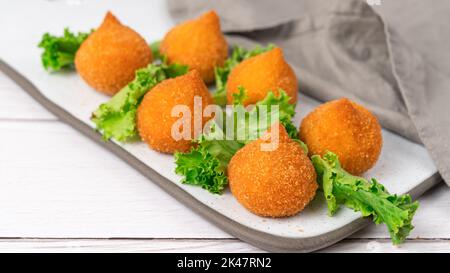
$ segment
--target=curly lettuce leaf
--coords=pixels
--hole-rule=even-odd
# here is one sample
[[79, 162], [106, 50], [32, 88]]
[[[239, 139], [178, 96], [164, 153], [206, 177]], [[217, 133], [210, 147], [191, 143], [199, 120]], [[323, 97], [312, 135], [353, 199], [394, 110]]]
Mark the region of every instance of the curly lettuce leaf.
[[[175, 172], [183, 177], [182, 183], [200, 186], [214, 194], [221, 194], [228, 182], [226, 171], [229, 162], [235, 153], [246, 144], [254, 140], [269, 129], [271, 125], [278, 121], [283, 121], [287, 124], [295, 113], [294, 106], [289, 104], [289, 98], [284, 91], [280, 90], [280, 94], [277, 98], [271, 91], [265, 99], [256, 104], [253, 109], [247, 111], [243, 105], [239, 103], [245, 95], [245, 89], [242, 89], [240, 94], [236, 95], [232, 113], [224, 116], [224, 120], [229, 119], [234, 119], [233, 128], [225, 128], [227, 123], [223, 124], [219, 121], [211, 123], [210, 131], [202, 135], [195, 141], [196, 145], [189, 153], [175, 153], [176, 168]], [[264, 112], [266, 115], [265, 120], [271, 121], [260, 123], [254, 118]], [[235, 130], [234, 138], [231, 139], [223, 137], [229, 135], [229, 130]], [[245, 132], [243, 140], [237, 138], [237, 132]], [[260, 111], [263, 105], [268, 107], [268, 111]], [[270, 110], [273, 105], [278, 105], [278, 110]], [[237, 111], [245, 111], [243, 115], [237, 115]]]
[[74, 63], [75, 55], [77, 51], [81, 45], [87, 38], [92, 32], [80, 32], [77, 34], [73, 33], [67, 28], [65, 28], [63, 36], [57, 36], [46, 33], [43, 36], [38, 46], [39, 47], [44, 49], [44, 51], [41, 55], [42, 64], [46, 70], [58, 71], [59, 70], [69, 68], [74, 68]]
[[138, 70], [137, 69], [135, 79], [122, 89], [107, 102], [100, 105], [92, 114], [92, 121], [97, 125], [97, 129], [102, 132], [105, 140], [112, 138], [121, 141], [126, 141], [132, 139], [137, 136], [136, 121], [136, 112], [139, 104], [146, 93], [152, 88], [160, 82], [168, 78], [172, 78], [187, 73], [188, 67], [176, 64], [171, 65], [161, 64], [150, 64], [146, 67]]
[[153, 60], [155, 61], [159, 60], [164, 62], [165, 61], [165, 57], [160, 51], [160, 47], [161, 41], [158, 40], [150, 44], [150, 47], [152, 52]]
[[290, 103], [289, 102], [290, 98], [284, 90], [279, 89], [279, 97], [275, 96], [273, 92], [269, 92], [265, 99], [257, 103], [257, 105], [278, 105], [279, 109], [279, 120], [286, 130], [290, 138], [294, 139], [299, 141], [298, 135], [298, 131], [296, 127], [292, 122], [292, 119], [295, 114], [295, 105]]
[[233, 105], [243, 105], [244, 100], [249, 96], [246, 95], [246, 91], [244, 87], [240, 86], [238, 86], [238, 89], [239, 93], [234, 93], [232, 94], [233, 98]]
[[224, 66], [220, 67], [215, 67], [215, 78], [216, 90], [213, 95], [214, 102], [218, 105], [223, 106], [227, 105], [226, 88], [226, 84], [228, 76], [233, 68], [237, 65], [244, 60], [268, 51], [274, 48], [274, 45], [270, 44], [266, 47], [256, 46], [254, 49], [250, 50], [245, 49], [241, 47], [235, 47], [230, 57], [225, 61]]
[[370, 216], [376, 224], [385, 223], [388, 229], [393, 243], [398, 244], [402, 243], [413, 229], [412, 220], [415, 213], [419, 205], [417, 201], [413, 203], [409, 195], [395, 195], [389, 193], [382, 184], [378, 183], [375, 179], [367, 180], [363, 178], [351, 175], [341, 167], [338, 158], [334, 153], [329, 152], [322, 157], [315, 155], [311, 158], [318, 176], [318, 181], [322, 186], [327, 203], [330, 216], [334, 215], [341, 204], [342, 204], [356, 211], [360, 211], [363, 217]]
[[197, 147], [191, 149], [191, 151], [187, 153], [175, 153], [175, 159], [177, 166], [175, 170], [176, 173], [183, 176], [182, 183], [199, 186], [208, 191], [214, 194], [221, 194], [228, 183], [228, 179], [226, 175], [226, 169], [231, 158], [241, 147], [241, 145], [232, 141], [205, 141], [201, 138], [197, 143]]

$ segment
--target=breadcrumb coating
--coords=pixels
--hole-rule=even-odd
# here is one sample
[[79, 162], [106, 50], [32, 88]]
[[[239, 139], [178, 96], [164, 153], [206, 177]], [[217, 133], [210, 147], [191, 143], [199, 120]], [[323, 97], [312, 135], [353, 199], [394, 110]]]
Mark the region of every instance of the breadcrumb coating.
[[227, 94], [227, 103], [232, 105], [234, 93], [239, 93], [239, 86], [246, 88], [246, 92], [247, 97], [244, 101], [244, 105], [254, 104], [259, 101], [264, 99], [269, 91], [273, 91], [275, 95], [279, 95], [278, 89], [281, 88], [291, 97], [290, 103], [297, 103], [298, 82], [294, 72], [288, 63], [284, 59], [281, 48], [275, 48], [269, 51], [245, 60], [236, 66], [231, 72], [228, 78], [226, 86]]
[[381, 152], [382, 144], [382, 137], [381, 128], [375, 116], [368, 110], [362, 106], [346, 98], [343, 98], [322, 104], [306, 116], [301, 123], [299, 135], [300, 139], [306, 143], [309, 149], [310, 156], [315, 154], [323, 156], [328, 150], [338, 155], [341, 165], [345, 170], [354, 175], [360, 175], [374, 166], [378, 159]]
[[254, 214], [267, 217], [285, 217], [294, 215], [303, 210], [306, 206], [314, 197], [318, 186], [316, 182], [316, 174], [313, 165], [298, 143], [291, 140], [288, 136], [283, 126], [278, 124], [273, 126], [279, 126], [280, 135], [278, 148], [272, 151], [261, 151], [261, 144], [269, 142], [263, 138], [250, 143], [245, 146], [236, 153], [231, 160], [228, 167], [228, 173], [230, 188], [232, 193], [241, 204]]
[[176, 63], [188, 65], [190, 69], [194, 69], [199, 71], [201, 76], [206, 83], [210, 83], [214, 81], [214, 67], [223, 65], [228, 54], [228, 45], [221, 31], [220, 20], [217, 14], [212, 10], [195, 19], [184, 22], [176, 26], [166, 34], [161, 43], [160, 50], [168, 59], [169, 63]]
[[81, 45], [75, 56], [75, 65], [79, 74], [90, 86], [99, 91], [108, 95], [113, 95], [127, 84], [134, 79], [136, 70], [145, 66], [152, 62], [152, 53], [150, 48], [146, 42], [140, 35], [130, 28], [121, 24], [117, 18], [109, 11], [105, 17], [103, 22], [99, 28], [90, 35]]
[[[185, 75], [170, 79], [165, 80], [158, 84], [145, 95], [137, 111], [137, 126], [140, 137], [153, 149], [164, 153], [185, 152], [189, 151], [192, 145], [192, 141], [183, 139], [179, 140], [175, 140], [172, 136], [172, 125], [181, 117], [172, 117], [172, 110], [175, 105], [185, 105], [189, 107], [191, 114], [191, 137], [193, 137], [194, 129], [194, 96], [200, 96], [202, 100], [202, 112], [207, 105], [214, 103], [209, 92], [198, 72], [194, 70]], [[207, 118], [202, 118], [202, 128], [208, 120]]]

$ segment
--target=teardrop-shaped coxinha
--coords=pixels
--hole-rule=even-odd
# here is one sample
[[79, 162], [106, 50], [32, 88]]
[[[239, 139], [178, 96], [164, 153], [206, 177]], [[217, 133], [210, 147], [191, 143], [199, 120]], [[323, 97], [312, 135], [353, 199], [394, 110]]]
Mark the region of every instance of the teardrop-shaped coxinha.
[[228, 174], [231, 192], [241, 204], [254, 214], [267, 217], [285, 217], [295, 215], [304, 209], [315, 196], [318, 185], [316, 182], [316, 173], [311, 162], [299, 144], [291, 139], [283, 126], [277, 123], [271, 129], [278, 127], [278, 147], [272, 151], [262, 151], [261, 144], [271, 142], [270, 138], [264, 137], [248, 144], [239, 150], [232, 158], [228, 166]]
[[169, 63], [178, 63], [186, 65], [192, 70], [197, 70], [205, 83], [210, 83], [214, 81], [214, 68], [217, 66], [223, 66], [228, 54], [228, 45], [221, 31], [220, 20], [217, 14], [213, 11], [209, 11], [195, 19], [186, 21], [176, 26], [166, 34], [161, 43], [160, 52], [166, 56]]
[[293, 70], [285, 60], [281, 49], [277, 47], [264, 53], [247, 59], [240, 63], [232, 70], [228, 78], [226, 87], [227, 93], [227, 100], [228, 104], [232, 104], [233, 100], [233, 94], [238, 93], [240, 85], [245, 88], [247, 97], [244, 101], [244, 105], [254, 104], [266, 97], [269, 91], [273, 91], [275, 95], [279, 95], [279, 89], [284, 90], [290, 98], [290, 103], [297, 103], [298, 84], [296, 76]]
[[[193, 70], [184, 75], [163, 81], [154, 87], [151, 91], [146, 94], [138, 108], [137, 115], [137, 126], [141, 139], [148, 144], [150, 148], [165, 153], [188, 152], [192, 146], [192, 141], [194, 133], [194, 126], [191, 126], [191, 130], [190, 139], [183, 139], [175, 140], [172, 134], [172, 127], [179, 118], [171, 114], [175, 106], [183, 105], [189, 108], [190, 113], [194, 113], [194, 99], [196, 96], [201, 98], [202, 112], [208, 105], [212, 104], [212, 98], [205, 84], [197, 70]], [[209, 119], [203, 116], [201, 129]], [[190, 123], [194, 125], [194, 115], [191, 115]]]
[[145, 66], [152, 62], [152, 53], [146, 41], [136, 32], [132, 29], [124, 25], [110, 12], [108, 12], [99, 28], [90, 35], [81, 45], [75, 56], [75, 65], [77, 70], [80, 75], [90, 86], [99, 91], [108, 95], [113, 95], [119, 91], [124, 86], [134, 79], [136, 70]]
[[336, 100], [325, 103], [319, 106], [307, 115], [302, 121], [300, 125], [299, 138], [308, 145], [310, 155], [319, 155], [323, 156], [327, 151], [331, 151], [337, 155], [343, 168], [350, 173], [354, 175], [360, 175], [374, 166], [380, 155], [382, 147], [382, 136], [381, 127], [376, 117], [366, 108], [346, 98]]

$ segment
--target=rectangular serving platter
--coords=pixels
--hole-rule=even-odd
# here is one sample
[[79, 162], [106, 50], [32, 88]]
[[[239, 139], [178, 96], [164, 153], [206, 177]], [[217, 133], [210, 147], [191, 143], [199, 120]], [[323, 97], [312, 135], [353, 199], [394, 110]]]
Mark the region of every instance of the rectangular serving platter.
[[[141, 33], [148, 42], [160, 39], [173, 24], [168, 14], [164, 1], [105, 1], [101, 2], [73, 1], [50, 2], [46, 1], [15, 1], [0, 11], [1, 28], [5, 30], [0, 46], [0, 69], [17, 83], [39, 103], [64, 121], [121, 158], [188, 207], [232, 235], [263, 249], [271, 251], [295, 251], [304, 252], [316, 250], [332, 244], [359, 230], [371, 221], [344, 207], [333, 217], [327, 216], [326, 205], [320, 191], [309, 206], [297, 216], [280, 219], [263, 218], [250, 213], [239, 204], [227, 189], [223, 195], [213, 195], [201, 188], [180, 184], [181, 177], [174, 173], [175, 166], [173, 156], [159, 153], [151, 150], [142, 142], [129, 143], [105, 142], [90, 120], [91, 112], [109, 98], [88, 87], [75, 72], [49, 73], [44, 70], [40, 62], [40, 51], [36, 45], [44, 32], [59, 33], [67, 26], [74, 30], [87, 30], [98, 25], [107, 10], [111, 10], [125, 23]], [[393, 193], [410, 193], [416, 198], [439, 181], [437, 170], [424, 147], [383, 129], [384, 147], [377, 165], [363, 176], [368, 178], [375, 177]], [[298, 125], [301, 119], [320, 102], [300, 94], [294, 124]], [[19, 20], [17, 13], [27, 20]], [[4, 27], [8, 25], [15, 25], [14, 29]], [[26, 4], [30, 7], [22, 8]]]

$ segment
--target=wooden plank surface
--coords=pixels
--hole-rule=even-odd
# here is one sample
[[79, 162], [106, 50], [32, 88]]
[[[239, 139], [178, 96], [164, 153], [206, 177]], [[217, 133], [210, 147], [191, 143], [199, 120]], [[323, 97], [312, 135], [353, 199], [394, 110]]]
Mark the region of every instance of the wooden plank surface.
[[[0, 242], [0, 252], [10, 251], [17, 252], [147, 252], [218, 252], [222, 253], [259, 252], [264, 252], [252, 246], [235, 239], [126, 239], [2, 239]], [[394, 253], [417, 252], [448, 252], [450, 247], [450, 241], [441, 239], [427, 240], [422, 239], [408, 240], [407, 244], [399, 246], [393, 246], [388, 239], [374, 240], [363, 239], [353, 240], [347, 239], [335, 245], [318, 252], [361, 252], [372, 253], [379, 252]]]
[[[35, 102], [0, 72], [0, 134], [0, 216], [0, 252], [9, 251], [117, 251], [122, 252], [149, 251], [206, 251], [235, 252], [260, 250], [233, 238], [184, 207], [126, 164], [73, 129], [62, 123]], [[407, 243], [399, 247], [391, 247], [385, 227], [373, 225], [336, 245], [323, 251], [344, 252], [352, 251], [375, 252], [431, 251], [435, 252], [450, 251], [450, 189], [441, 184], [420, 198], [421, 205], [414, 222], [416, 227]]]

